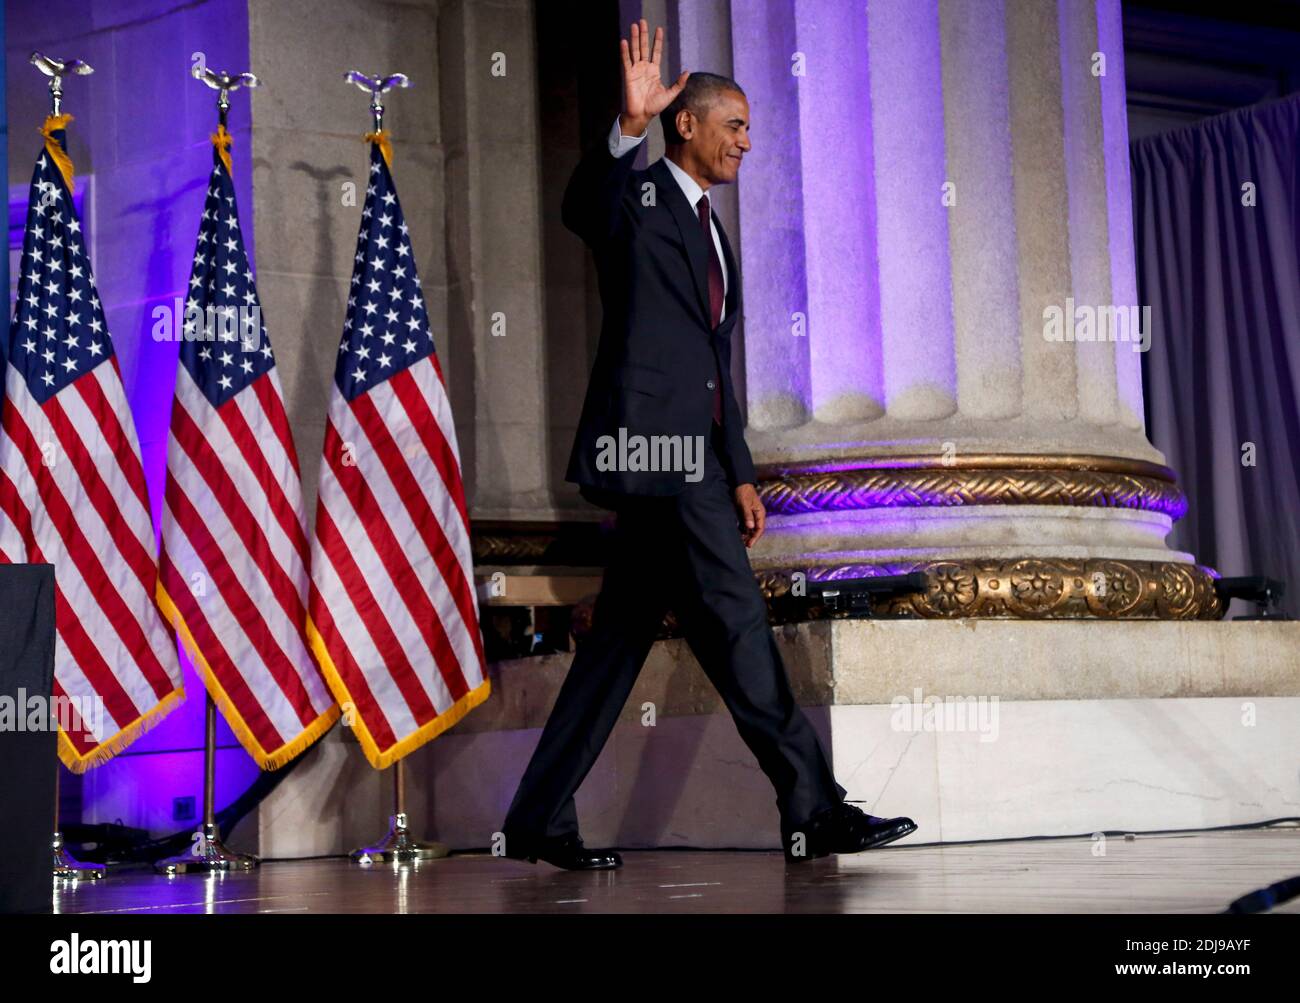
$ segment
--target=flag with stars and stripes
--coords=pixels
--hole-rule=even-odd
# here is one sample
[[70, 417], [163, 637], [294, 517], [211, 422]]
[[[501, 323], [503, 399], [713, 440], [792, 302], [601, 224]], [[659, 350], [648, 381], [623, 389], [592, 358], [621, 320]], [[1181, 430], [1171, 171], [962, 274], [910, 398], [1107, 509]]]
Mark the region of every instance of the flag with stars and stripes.
[[320, 663], [372, 766], [383, 769], [458, 721], [489, 695], [473, 578], [468, 521], [454, 426], [406, 227], [385, 154], [385, 133], [372, 134], [368, 182], [343, 333], [338, 352], [323, 449], [313, 549], [309, 629]]
[[300, 753], [335, 722], [339, 713], [305, 637], [309, 547], [305, 525], [299, 468], [275, 363], [240, 228], [228, 158], [229, 135], [222, 127], [214, 138], [214, 159], [187, 292], [168, 444], [159, 597], [215, 701], [244, 747], [263, 769], [276, 769]]
[[46, 150], [38, 157], [30, 191], [15, 315], [4, 344], [4, 398], [0, 423], [0, 561], [52, 563], [55, 567], [57, 632], [54, 695], [80, 711], [65, 719], [59, 733], [59, 756], [73, 772], [82, 772], [112, 757], [184, 698], [175, 641], [154, 599], [158, 574], [154, 531], [134, 424], [73, 204], [71, 165], [63, 146], [68, 115], [45, 120]]

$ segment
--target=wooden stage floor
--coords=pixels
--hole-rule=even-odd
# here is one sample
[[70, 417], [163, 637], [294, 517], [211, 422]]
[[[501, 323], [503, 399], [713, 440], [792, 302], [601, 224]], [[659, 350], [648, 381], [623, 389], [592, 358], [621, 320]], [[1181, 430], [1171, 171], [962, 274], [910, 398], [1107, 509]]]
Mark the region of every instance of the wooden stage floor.
[[[1300, 827], [1107, 839], [1105, 856], [1095, 855], [1092, 840], [1077, 838], [888, 848], [787, 866], [779, 853], [736, 851], [626, 851], [621, 871], [581, 874], [468, 852], [412, 868], [364, 867], [339, 859], [268, 862], [251, 874], [212, 879], [190, 876], [167, 878], [139, 871], [56, 890], [55, 911], [59, 913], [620, 913], [1213, 913], [1245, 893], [1300, 873]], [[1300, 900], [1273, 910], [1300, 914]]]

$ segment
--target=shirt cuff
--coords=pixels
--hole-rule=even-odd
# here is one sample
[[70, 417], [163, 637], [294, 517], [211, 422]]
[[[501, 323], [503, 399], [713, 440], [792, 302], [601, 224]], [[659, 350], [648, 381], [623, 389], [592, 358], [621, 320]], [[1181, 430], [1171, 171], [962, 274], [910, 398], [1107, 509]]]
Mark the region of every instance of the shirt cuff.
[[616, 116], [609, 136], [608, 145], [611, 156], [620, 158], [636, 148], [648, 136], [648, 129], [639, 136], [635, 137], [624, 136], [621, 132], [619, 120]]

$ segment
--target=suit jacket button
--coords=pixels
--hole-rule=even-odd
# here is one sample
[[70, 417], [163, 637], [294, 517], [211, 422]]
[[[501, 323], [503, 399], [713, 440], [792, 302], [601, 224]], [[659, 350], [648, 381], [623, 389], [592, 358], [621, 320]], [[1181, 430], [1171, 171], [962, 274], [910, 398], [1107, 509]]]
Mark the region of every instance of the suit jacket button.
[[716, 389], [716, 384], [713, 379], [709, 379], [706, 383], [706, 388], [711, 391]]

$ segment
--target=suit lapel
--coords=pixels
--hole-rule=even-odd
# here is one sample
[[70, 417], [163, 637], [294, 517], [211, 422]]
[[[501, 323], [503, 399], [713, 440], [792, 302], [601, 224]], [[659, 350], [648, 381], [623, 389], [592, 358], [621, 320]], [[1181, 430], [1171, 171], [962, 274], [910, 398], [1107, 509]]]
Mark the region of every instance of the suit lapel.
[[661, 158], [653, 163], [649, 169], [654, 179], [659, 197], [669, 209], [679, 228], [686, 250], [693, 281], [704, 318], [710, 318], [707, 278], [708, 274], [708, 253], [704, 232], [694, 208], [689, 202], [664, 162]]

